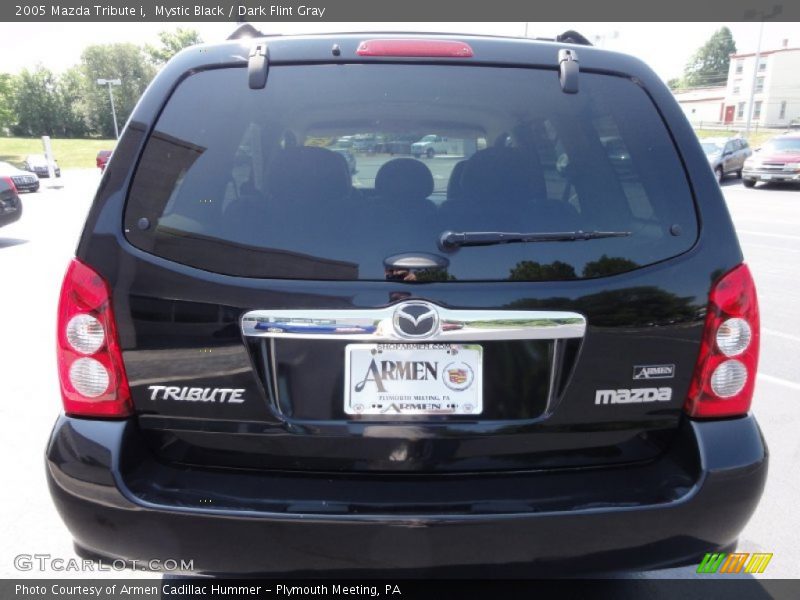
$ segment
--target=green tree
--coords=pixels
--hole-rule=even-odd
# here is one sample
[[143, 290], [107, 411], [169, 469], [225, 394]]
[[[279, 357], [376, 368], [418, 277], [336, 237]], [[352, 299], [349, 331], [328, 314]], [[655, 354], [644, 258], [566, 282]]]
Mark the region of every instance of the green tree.
[[156, 69], [149, 61], [142, 47], [128, 43], [87, 46], [82, 55], [82, 71], [85, 81], [84, 100], [86, 104], [86, 117], [90, 130], [107, 137], [114, 137], [114, 126], [110, 104], [108, 88], [97, 84], [97, 79], [121, 79], [121, 85], [112, 87], [119, 126], [126, 122], [139, 98], [155, 75]]
[[574, 268], [570, 265], [561, 261], [556, 261], [544, 264], [534, 261], [527, 261], [518, 262], [510, 271], [509, 279], [516, 281], [534, 281], [557, 280], [568, 280], [577, 278]]
[[85, 100], [87, 83], [80, 67], [72, 67], [59, 77], [56, 84], [58, 121], [57, 126], [57, 135], [65, 137], [85, 137], [88, 133], [88, 127], [86, 113], [87, 108]]
[[679, 89], [683, 87], [683, 82], [682, 78], [676, 77], [677, 78], [672, 78], [667, 81], [667, 86], [671, 89], [669, 90], [674, 90]]
[[160, 66], [165, 63], [181, 50], [190, 46], [202, 43], [202, 39], [197, 31], [193, 29], [188, 29], [178, 28], [173, 31], [161, 31], [159, 34], [160, 46], [145, 45], [145, 50], [153, 64]]
[[5, 73], [0, 73], [0, 135], [3, 135], [10, 131], [15, 121], [13, 75]]
[[17, 135], [28, 136], [55, 135], [58, 129], [59, 111], [57, 93], [57, 79], [52, 72], [38, 64], [33, 70], [25, 69], [14, 78], [14, 91], [13, 108], [16, 118], [13, 130]]
[[731, 32], [727, 27], [723, 27], [714, 33], [708, 41], [696, 51], [684, 69], [683, 86], [689, 88], [722, 85], [726, 84], [730, 60], [730, 55], [736, 52], [736, 45]]
[[622, 257], [610, 257], [604, 254], [598, 260], [585, 263], [583, 271], [583, 277], [588, 278], [606, 276], [629, 271], [638, 267], [637, 263]]

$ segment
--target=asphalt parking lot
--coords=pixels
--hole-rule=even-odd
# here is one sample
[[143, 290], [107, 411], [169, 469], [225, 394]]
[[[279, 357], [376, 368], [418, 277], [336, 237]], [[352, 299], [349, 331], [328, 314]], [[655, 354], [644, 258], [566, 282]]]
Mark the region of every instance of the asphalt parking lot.
[[[54, 349], [55, 313], [61, 277], [74, 249], [100, 174], [93, 170], [67, 170], [58, 182], [62, 189], [49, 189], [45, 179], [40, 193], [23, 195], [24, 213], [21, 221], [0, 229], [0, 273], [2, 277], [0, 300], [0, 430], [4, 452], [0, 453], [0, 471], [4, 477], [0, 502], [0, 577], [82, 577], [92, 573], [46, 570], [20, 571], [15, 568], [15, 556], [22, 554], [46, 554], [67, 559], [74, 557], [70, 537], [50, 502], [44, 476], [43, 451], [51, 427], [60, 408]], [[797, 577], [800, 573], [800, 548], [793, 543], [800, 528], [800, 513], [794, 507], [800, 495], [800, 481], [795, 472], [800, 459], [800, 373], [796, 359], [800, 349], [800, 287], [796, 284], [800, 266], [800, 189], [774, 186], [746, 189], [731, 177], [722, 187], [759, 289], [762, 325], [762, 352], [754, 408], [771, 450], [770, 473], [766, 491], [756, 514], [740, 537], [740, 552], [770, 552], [775, 555], [763, 577]], [[640, 575], [635, 577], [695, 576], [693, 567]], [[133, 575], [127, 571], [99, 573], [105, 577]]]

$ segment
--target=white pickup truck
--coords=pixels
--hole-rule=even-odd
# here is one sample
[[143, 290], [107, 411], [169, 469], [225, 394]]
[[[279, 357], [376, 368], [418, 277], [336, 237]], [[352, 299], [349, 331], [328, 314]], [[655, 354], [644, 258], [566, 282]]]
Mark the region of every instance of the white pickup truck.
[[426, 135], [421, 139], [411, 145], [411, 154], [417, 158], [424, 156], [428, 158], [432, 158], [438, 154], [443, 154], [459, 156], [464, 156], [464, 141], [460, 139], [449, 138], [433, 134]]

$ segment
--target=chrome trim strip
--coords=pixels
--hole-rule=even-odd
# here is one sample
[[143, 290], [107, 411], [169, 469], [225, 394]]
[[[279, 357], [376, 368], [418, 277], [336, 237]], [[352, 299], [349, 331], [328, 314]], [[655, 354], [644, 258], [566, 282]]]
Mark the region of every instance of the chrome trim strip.
[[579, 313], [556, 311], [455, 310], [435, 306], [439, 319], [435, 330], [423, 338], [410, 339], [397, 333], [393, 321], [395, 313], [404, 303], [378, 309], [328, 310], [254, 310], [246, 313], [242, 318], [241, 324], [243, 335], [250, 337], [297, 339], [309, 339], [375, 342], [415, 342], [419, 343], [497, 340], [519, 340], [583, 338], [586, 327], [586, 319]]

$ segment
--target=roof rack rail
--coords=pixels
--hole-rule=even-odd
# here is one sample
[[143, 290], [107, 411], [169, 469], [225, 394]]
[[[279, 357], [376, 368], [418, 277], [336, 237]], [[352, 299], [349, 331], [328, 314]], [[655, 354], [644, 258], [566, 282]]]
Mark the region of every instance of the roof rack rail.
[[563, 33], [557, 36], [555, 41], [565, 43], [577, 44], [578, 45], [592, 46], [592, 43], [584, 36], [576, 31], [572, 30], [568, 30]]

